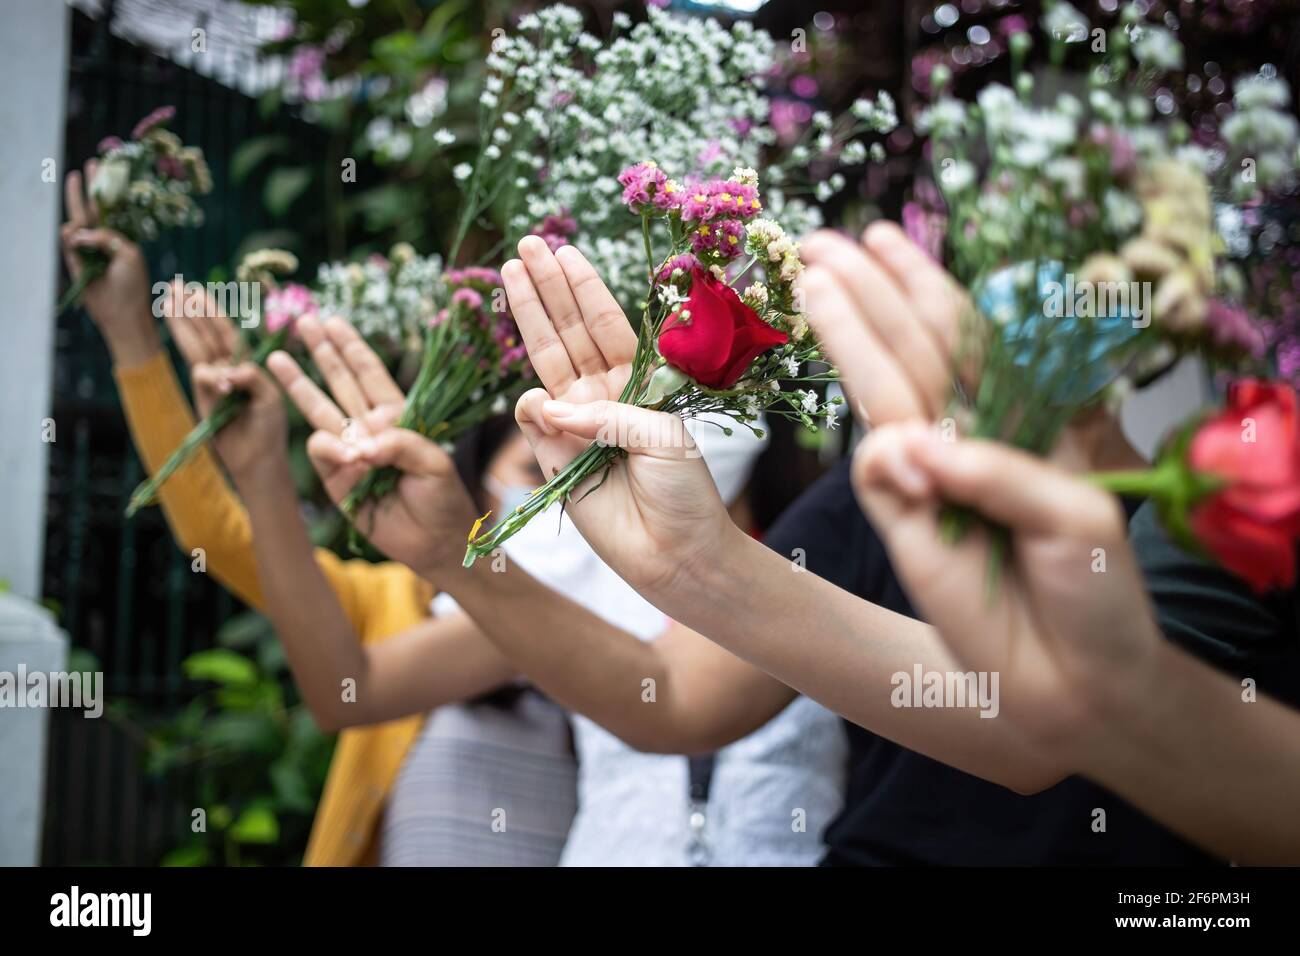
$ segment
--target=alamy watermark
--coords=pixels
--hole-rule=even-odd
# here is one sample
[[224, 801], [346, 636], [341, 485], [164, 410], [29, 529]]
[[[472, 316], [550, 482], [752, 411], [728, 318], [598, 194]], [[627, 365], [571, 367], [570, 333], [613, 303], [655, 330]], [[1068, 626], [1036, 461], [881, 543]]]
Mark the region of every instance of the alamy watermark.
[[[152, 307], [154, 317], [160, 319], [170, 311], [188, 318], [197, 318], [208, 315], [209, 303], [222, 315], [236, 319], [243, 328], [254, 328], [260, 323], [262, 283], [254, 281], [236, 281], [200, 283], [192, 280], [186, 283], [178, 272], [171, 281], [156, 281], [151, 289], [154, 296]], [[183, 289], [182, 302], [169, 308], [172, 291], [177, 285]]]
[[1047, 318], [1109, 318], [1130, 316], [1134, 328], [1145, 328], [1150, 326], [1152, 290], [1150, 282], [1128, 281], [1076, 281], [1074, 274], [1066, 273], [1063, 282], [1051, 281], [1043, 283], [1043, 308]]
[[103, 712], [103, 672], [63, 672], [28, 671], [25, 664], [20, 663], [16, 671], [0, 671], [0, 709], [29, 709], [64, 708], [83, 709], [87, 718], [99, 718]]
[[966, 708], [979, 709], [981, 718], [995, 718], [1000, 711], [999, 694], [999, 672], [985, 672], [927, 671], [917, 662], [912, 672], [898, 671], [891, 676], [891, 704], [897, 708]]

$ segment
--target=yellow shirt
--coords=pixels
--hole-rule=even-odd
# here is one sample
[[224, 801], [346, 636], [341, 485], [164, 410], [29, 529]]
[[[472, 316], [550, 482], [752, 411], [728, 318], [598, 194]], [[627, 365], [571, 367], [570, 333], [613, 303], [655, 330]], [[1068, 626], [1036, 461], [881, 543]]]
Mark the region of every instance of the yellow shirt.
[[[303, 862], [310, 866], [347, 866], [373, 862], [381, 810], [396, 774], [422, 725], [423, 714], [384, 723], [345, 730], [340, 734]], [[187, 553], [197, 546], [205, 549], [208, 572], [250, 607], [264, 608], [248, 515], [223, 476], [211, 451], [205, 447], [162, 486], [160, 503], [178, 546]], [[384, 640], [427, 618], [433, 589], [402, 564], [342, 559], [326, 549], [317, 549], [315, 558], [363, 643]], [[114, 371], [129, 427], [146, 470], [153, 475], [196, 423], [166, 353], [161, 352], [143, 365]]]

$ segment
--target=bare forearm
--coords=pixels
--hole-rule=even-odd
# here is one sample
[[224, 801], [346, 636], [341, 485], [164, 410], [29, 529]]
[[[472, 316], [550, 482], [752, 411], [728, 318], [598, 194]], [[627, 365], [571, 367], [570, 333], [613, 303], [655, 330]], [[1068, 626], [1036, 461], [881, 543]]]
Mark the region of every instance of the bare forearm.
[[1120, 675], [1106, 687], [1100, 724], [1105, 730], [1086, 741], [1085, 772], [1175, 830], [1226, 859], [1245, 864], [1300, 865], [1300, 725], [1300, 714], [1270, 699], [1249, 700], [1241, 684], [1207, 666], [1176, 647], [1165, 642], [1140, 681]]
[[[370, 704], [368, 664], [358, 638], [316, 560], [285, 461], [283, 476], [267, 480], [256, 493], [244, 495], [253, 531], [253, 546], [267, 614], [280, 638], [303, 697], [318, 723], [325, 729], [336, 729], [354, 721], [344, 714], [350, 707], [356, 716], [362, 716]], [[355, 703], [345, 703], [342, 683], [346, 678], [355, 681]]]
[[378, 643], [364, 645], [319, 565], [287, 471], [281, 478], [262, 479], [255, 493], [247, 493], [255, 550], [266, 609], [284, 645], [287, 657], [303, 695], [319, 725], [328, 730], [381, 722], [420, 713], [448, 703], [462, 701], [502, 686], [515, 676], [516, 668], [491, 644], [465, 613], [425, 621]]
[[1008, 721], [981, 717], [981, 707], [896, 707], [894, 675], [901, 673], [911, 679], [918, 665], [923, 672], [962, 673], [964, 669], [929, 625], [861, 600], [792, 563], [739, 531], [714, 549], [709, 560], [687, 570], [665, 588], [646, 597], [670, 615], [789, 685], [874, 733], [973, 774], [1025, 793], [1045, 788], [1071, 771], [1065, 764], [1047, 760], [1028, 746]]

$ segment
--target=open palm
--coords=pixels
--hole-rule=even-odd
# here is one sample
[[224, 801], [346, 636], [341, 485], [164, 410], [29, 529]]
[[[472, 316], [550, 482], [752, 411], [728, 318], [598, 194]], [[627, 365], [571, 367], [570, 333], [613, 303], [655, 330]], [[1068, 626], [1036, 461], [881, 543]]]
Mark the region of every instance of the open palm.
[[680, 417], [617, 402], [630, 373], [638, 340], [621, 308], [582, 254], [572, 246], [553, 253], [539, 237], [528, 237], [519, 243], [520, 258], [502, 266], [503, 282], [531, 360], [544, 387], [528, 391], [519, 401], [515, 414], [547, 477], [555, 474], [595, 440], [622, 447], [629, 453], [606, 476], [594, 478], [574, 493], [566, 511], [601, 557], [634, 587], [647, 592], [671, 587], [674, 579], [703, 560], [733, 526], [708, 471]]
[[295, 325], [334, 397], [332, 401], [285, 352], [275, 352], [266, 365], [314, 429], [306, 449], [332, 501], [339, 505], [370, 470], [391, 465], [403, 472], [394, 492], [380, 501], [362, 508], [354, 520], [378, 550], [429, 578], [460, 563], [465, 531], [473, 519], [473, 507], [449, 455], [423, 436], [394, 424], [402, 409], [403, 394], [377, 356], [351, 326], [336, 317], [322, 324], [308, 317]]

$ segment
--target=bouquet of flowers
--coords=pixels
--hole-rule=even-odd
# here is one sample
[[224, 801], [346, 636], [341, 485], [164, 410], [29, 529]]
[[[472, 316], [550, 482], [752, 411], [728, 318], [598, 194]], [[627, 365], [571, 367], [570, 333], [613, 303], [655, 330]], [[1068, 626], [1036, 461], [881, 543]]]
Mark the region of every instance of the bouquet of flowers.
[[[1046, 452], [1066, 422], [1087, 405], [1125, 392], [1127, 382], [1149, 376], [1192, 350], [1226, 373], [1266, 376], [1289, 368], [1291, 299], [1285, 230], [1267, 215], [1295, 185], [1300, 124], [1285, 111], [1290, 92], [1272, 70], [1238, 80], [1215, 135], [1201, 129], [1194, 142], [1163, 85], [1182, 65], [1182, 48], [1166, 27], [1143, 22], [1139, 8], [1129, 6], [1107, 38], [1107, 55], [1087, 80], [1087, 104], [1064, 92], [1048, 107], [1033, 104], [1034, 79], [1020, 74], [1014, 91], [994, 84], [981, 91], [974, 105], [942, 96], [921, 118], [934, 143], [942, 201], [909, 210], [914, 229], [931, 237], [972, 292], [977, 314], [967, 329], [966, 350], [982, 367], [981, 385], [972, 397], [959, 391], [959, 413], [969, 431]], [[1223, 410], [1198, 417], [1167, 442], [1152, 470], [1095, 475], [1095, 482], [1115, 492], [1149, 496], [1172, 537], [1186, 548], [1210, 555], [1259, 590], [1295, 582], [1295, 539], [1300, 536], [1300, 421], [1293, 389], [1257, 376], [1231, 382]], [[1067, 4], [1057, 3], [1045, 19], [1056, 63], [1064, 62], [1067, 45], [1096, 36], [1085, 18]], [[1030, 42], [1019, 34], [1010, 46], [1017, 71]], [[965, 515], [952, 511], [948, 530], [960, 534]]]
[[[506, 307], [500, 275], [494, 270], [476, 266], [445, 272], [437, 295], [443, 304], [426, 324], [421, 364], [397, 424], [447, 445], [491, 415], [504, 413], [532, 380], [533, 372], [515, 322]], [[368, 472], [342, 503], [343, 513], [353, 516], [368, 503], [382, 499], [393, 490], [402, 472], [389, 466]]]
[[[1260, 333], [1241, 309], [1246, 283], [1220, 259], [1225, 243], [1216, 198], [1236, 200], [1293, 182], [1294, 172], [1275, 157], [1295, 154], [1295, 120], [1281, 111], [1275, 90], [1261, 90], [1249, 80], [1238, 83], [1234, 115], [1223, 121], [1221, 142], [1195, 143], [1164, 84], [1182, 65], [1182, 49], [1171, 30], [1145, 21], [1138, 5], [1128, 5], [1107, 36], [1099, 63], [1080, 82], [1082, 98], [1063, 89], [1046, 103], [1022, 65], [1033, 41], [1022, 32], [1010, 38], [1015, 89], [990, 83], [971, 104], [946, 95], [942, 69], [930, 78], [940, 96], [918, 119], [930, 137], [943, 209], [912, 218], [913, 225], [942, 226], [940, 250], [953, 273], [972, 293], [973, 304], [956, 367], [980, 367], [979, 387], [969, 393], [958, 378], [953, 419], [965, 431], [1045, 454], [1078, 412], [1166, 369], [1181, 355], [1195, 350], [1220, 369], [1247, 366], [1259, 352]], [[1064, 61], [1068, 46], [1096, 36], [1085, 17], [1066, 3], [1054, 3], [1043, 16], [1056, 64]], [[965, 525], [964, 513], [953, 510], [946, 526], [955, 538]], [[1054, 73], [1046, 81], [1065, 88], [1070, 84]]]
[[[137, 123], [126, 143], [116, 136], [105, 138], [99, 145], [99, 166], [88, 188], [103, 224], [135, 242], [155, 240], [164, 228], [201, 226], [203, 215], [194, 198], [212, 191], [212, 179], [200, 148], [185, 146], [165, 125], [175, 117], [175, 107], [168, 106], [157, 109]], [[103, 252], [93, 249], [78, 249], [83, 265], [81, 274], [58, 303], [60, 312], [76, 303], [89, 284], [104, 274], [109, 262]]]
[[[484, 262], [530, 233], [543, 236], [553, 248], [568, 242], [581, 247], [629, 314], [639, 314], [642, 296], [640, 223], [618, 210], [619, 172], [651, 155], [664, 167], [722, 179], [735, 167], [758, 168], [767, 186], [767, 209], [795, 236], [820, 226], [819, 211], [796, 194], [806, 193], [823, 202], [845, 186], [841, 169], [884, 159], [881, 143], [865, 144], [866, 133], [887, 133], [898, 124], [894, 104], [887, 94], [857, 101], [845, 117], [816, 112], [790, 143], [779, 143], [771, 121], [773, 106], [765, 86], [777, 63], [773, 38], [742, 19], [727, 27], [714, 20], [674, 14], [649, 6], [646, 20], [634, 25], [624, 13], [614, 13], [612, 35], [605, 41], [584, 31], [582, 14], [560, 3], [520, 17], [517, 30], [494, 40], [480, 106], [477, 156], [452, 170], [465, 192], [465, 202], [448, 259], [454, 262], [462, 240], [475, 221], [486, 217], [502, 236]], [[457, 137], [441, 128], [432, 137], [450, 145]]]
[[386, 256], [374, 253], [361, 262], [330, 262], [319, 266], [315, 287], [320, 313], [325, 316], [337, 316], [352, 325], [383, 360], [396, 379], [406, 387], [414, 380], [424, 341], [424, 331], [437, 315], [439, 299], [442, 295], [443, 265], [439, 255], [420, 256], [409, 243], [396, 243]]
[[[813, 430], [820, 420], [834, 428], [837, 398], [825, 402], [813, 387], [834, 378], [794, 301], [793, 284], [803, 270], [796, 244], [774, 220], [763, 217], [756, 172], [738, 167], [728, 179], [671, 180], [655, 162], [642, 162], [620, 173], [624, 202], [640, 223], [650, 282], [630, 378], [618, 400], [690, 418], [706, 414], [723, 415], [761, 435], [754, 422], [765, 412], [798, 420]], [[626, 452], [617, 446], [596, 441], [484, 535], [472, 532], [464, 564], [490, 552], [553, 504], [565, 501], [588, 478], [609, 471]], [[655, 256], [655, 240], [667, 240], [667, 255]], [[805, 387], [783, 388], [782, 381]], [[734, 286], [748, 281], [739, 294]]]
[[[317, 314], [315, 297], [307, 287], [296, 283], [279, 284], [277, 277], [297, 271], [297, 258], [284, 250], [259, 250], [248, 255], [239, 265], [236, 275], [240, 282], [256, 282], [259, 288], [253, 318], [261, 333], [247, 360], [262, 367], [271, 353], [284, 347], [296, 321], [303, 316]], [[237, 417], [250, 399], [246, 392], [234, 391], [220, 399], [209, 414], [191, 431], [158, 471], [135, 489], [128, 503], [125, 516], [131, 517], [140, 509], [153, 503], [161, 486], [218, 432]], [[188, 300], [182, 307], [190, 308]]]

